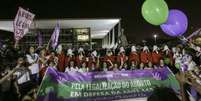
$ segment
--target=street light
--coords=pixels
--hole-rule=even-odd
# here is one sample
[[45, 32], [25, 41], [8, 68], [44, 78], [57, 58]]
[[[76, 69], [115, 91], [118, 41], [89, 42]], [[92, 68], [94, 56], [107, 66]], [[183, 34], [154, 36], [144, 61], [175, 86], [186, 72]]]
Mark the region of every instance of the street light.
[[153, 36], [155, 40], [155, 44], [156, 44], [157, 36], [157, 34], [153, 34], [155, 35]]

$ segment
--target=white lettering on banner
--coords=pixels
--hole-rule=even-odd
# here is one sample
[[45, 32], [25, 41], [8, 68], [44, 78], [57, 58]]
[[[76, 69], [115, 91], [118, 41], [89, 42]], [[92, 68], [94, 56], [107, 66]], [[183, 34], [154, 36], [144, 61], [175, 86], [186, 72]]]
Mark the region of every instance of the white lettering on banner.
[[24, 8], [19, 7], [19, 9], [16, 16], [13, 24], [15, 37], [15, 40], [19, 40], [28, 32], [32, 22], [33, 22], [33, 20], [35, 16], [34, 14], [30, 13], [30, 12], [23, 9]]

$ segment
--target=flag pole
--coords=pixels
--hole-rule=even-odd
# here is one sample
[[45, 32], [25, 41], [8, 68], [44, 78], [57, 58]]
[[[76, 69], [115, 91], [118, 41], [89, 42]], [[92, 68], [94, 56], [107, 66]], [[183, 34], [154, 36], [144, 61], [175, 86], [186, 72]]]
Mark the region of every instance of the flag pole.
[[49, 46], [52, 38], [50, 38], [46, 47], [46, 50], [49, 50]]
[[17, 40], [15, 40], [14, 48], [16, 49], [18, 45], [19, 41]]

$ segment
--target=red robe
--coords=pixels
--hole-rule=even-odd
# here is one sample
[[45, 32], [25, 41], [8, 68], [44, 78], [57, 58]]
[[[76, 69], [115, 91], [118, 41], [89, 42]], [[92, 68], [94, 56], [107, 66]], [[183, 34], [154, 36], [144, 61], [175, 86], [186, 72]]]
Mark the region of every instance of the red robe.
[[39, 69], [40, 67], [39, 74], [41, 79], [42, 79], [46, 71], [47, 67], [40, 59], [39, 62]]
[[97, 60], [98, 59], [94, 58], [90, 57], [89, 59], [88, 66], [90, 68], [92, 64], [96, 64]]
[[79, 58], [79, 56], [76, 56], [75, 61], [77, 66], [80, 67], [82, 63], [82, 62], [86, 61], [86, 57], [84, 55], [82, 59]]
[[142, 63], [146, 64], [150, 61], [152, 60], [151, 57], [151, 53], [150, 52], [146, 52], [142, 51], [140, 54], [140, 59]]
[[135, 52], [131, 52], [129, 56], [129, 62], [135, 61], [133, 62], [138, 63], [139, 63], [139, 54]]
[[75, 61], [75, 57], [73, 55], [72, 57], [66, 56], [65, 59], [65, 68], [69, 65], [70, 61]]
[[106, 56], [104, 57], [104, 61], [110, 60], [111, 62], [115, 62], [115, 56], [111, 55], [112, 56]]
[[58, 66], [57, 67], [60, 72], [64, 72], [65, 70], [65, 56], [63, 52], [60, 53], [62, 54], [58, 54]]
[[107, 61], [110, 60], [113, 64], [115, 61], [115, 56], [111, 55], [112, 56], [106, 56], [108, 55], [105, 56], [103, 61], [110, 65], [111, 64]]
[[127, 56], [122, 54], [121, 54], [117, 56], [117, 62], [121, 63], [121, 58], [123, 58], [123, 62], [124, 64], [127, 60]]
[[156, 53], [155, 51], [151, 53], [152, 57], [152, 64], [156, 65], [160, 63], [160, 61], [162, 58], [162, 57], [161, 53]]
[[167, 55], [165, 50], [163, 53], [163, 58], [169, 58], [170, 60], [170, 64], [173, 65], [174, 64], [173, 53], [170, 51], [169, 50]]

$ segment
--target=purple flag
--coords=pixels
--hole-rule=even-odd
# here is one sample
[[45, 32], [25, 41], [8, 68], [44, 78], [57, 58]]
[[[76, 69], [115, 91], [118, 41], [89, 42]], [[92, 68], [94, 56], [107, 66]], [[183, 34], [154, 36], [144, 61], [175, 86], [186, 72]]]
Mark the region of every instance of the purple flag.
[[42, 35], [41, 32], [39, 32], [37, 33], [38, 43], [39, 47], [41, 47], [43, 43]]
[[58, 43], [58, 40], [60, 31], [60, 27], [58, 23], [57, 24], [51, 37], [51, 45], [53, 49], [55, 49]]

